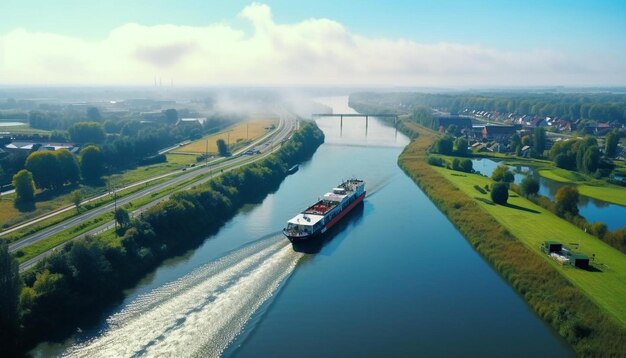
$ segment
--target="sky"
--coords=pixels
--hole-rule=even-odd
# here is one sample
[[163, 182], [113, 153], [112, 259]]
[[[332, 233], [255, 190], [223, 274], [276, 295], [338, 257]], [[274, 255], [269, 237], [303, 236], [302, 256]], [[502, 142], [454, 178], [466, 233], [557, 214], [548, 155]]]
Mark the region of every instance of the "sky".
[[0, 5], [0, 85], [88, 86], [101, 85], [152, 86], [155, 81], [176, 86], [308, 86], [531, 86], [626, 86], [626, 1], [591, 0], [495, 1], [490, 0], [388, 1], [243, 1], [179, 0], [110, 0], [104, 1], [78, 0], [1, 0]]

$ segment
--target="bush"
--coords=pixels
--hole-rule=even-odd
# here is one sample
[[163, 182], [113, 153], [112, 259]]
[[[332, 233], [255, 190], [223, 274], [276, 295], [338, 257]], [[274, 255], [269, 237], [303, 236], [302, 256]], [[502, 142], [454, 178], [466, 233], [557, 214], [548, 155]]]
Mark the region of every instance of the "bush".
[[533, 196], [537, 194], [539, 190], [539, 182], [533, 178], [528, 176], [526, 176], [522, 181], [520, 184], [521, 194], [527, 196]]
[[469, 159], [462, 159], [460, 162], [460, 167], [462, 171], [469, 173], [473, 172], [473, 164], [471, 160]]
[[497, 204], [504, 205], [507, 203], [508, 199], [508, 185], [505, 185], [507, 184], [501, 182], [497, 182], [492, 185], [491, 194], [491, 198], [493, 202]]
[[504, 165], [500, 165], [493, 171], [492, 175], [492, 179], [495, 181], [500, 182], [511, 183], [514, 181], [514, 177], [513, 173], [509, 170], [508, 166]]
[[427, 160], [428, 162], [428, 164], [435, 166], [443, 167], [443, 161], [441, 158], [433, 156], [429, 156]]

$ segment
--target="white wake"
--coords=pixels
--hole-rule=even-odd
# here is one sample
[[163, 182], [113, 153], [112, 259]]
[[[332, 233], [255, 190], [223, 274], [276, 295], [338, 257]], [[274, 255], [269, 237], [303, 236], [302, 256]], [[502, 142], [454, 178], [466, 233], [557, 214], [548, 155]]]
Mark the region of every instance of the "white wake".
[[69, 349], [64, 355], [72, 357], [91, 357], [180, 356], [218, 357], [242, 330], [245, 324], [259, 307], [270, 298], [293, 271], [302, 254], [293, 251], [288, 241], [280, 236], [253, 243], [231, 253], [216, 261], [199, 268], [181, 278], [137, 298], [121, 311], [108, 319], [109, 327], [98, 337]]

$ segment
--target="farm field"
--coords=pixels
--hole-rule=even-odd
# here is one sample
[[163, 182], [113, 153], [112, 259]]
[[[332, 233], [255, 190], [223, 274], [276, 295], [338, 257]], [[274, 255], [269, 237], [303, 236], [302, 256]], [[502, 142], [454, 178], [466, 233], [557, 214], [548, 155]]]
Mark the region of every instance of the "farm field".
[[223, 131], [209, 135], [172, 151], [171, 153], [188, 154], [198, 155], [203, 154], [208, 151], [209, 154], [215, 154], [218, 152], [216, 142], [220, 139], [224, 140], [231, 148], [235, 145], [252, 141], [257, 139], [269, 132], [269, 128], [273, 125], [277, 125], [277, 119], [263, 118], [265, 119], [256, 119], [240, 123], [228, 128]]

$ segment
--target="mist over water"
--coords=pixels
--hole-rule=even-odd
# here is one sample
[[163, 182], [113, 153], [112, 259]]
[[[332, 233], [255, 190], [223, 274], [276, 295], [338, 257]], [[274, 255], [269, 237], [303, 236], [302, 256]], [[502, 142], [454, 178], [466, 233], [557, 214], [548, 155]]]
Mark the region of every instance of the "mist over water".
[[219, 356], [228, 345], [241, 331], [245, 324], [257, 309], [273, 296], [288, 276], [292, 273], [303, 254], [293, 251], [289, 242], [281, 236], [276, 235], [247, 245], [176, 280], [138, 297], [119, 312], [107, 320], [108, 326], [102, 334], [67, 351], [65, 357], [124, 357], [165, 355], [175, 357], [187, 356], [210, 357]]

